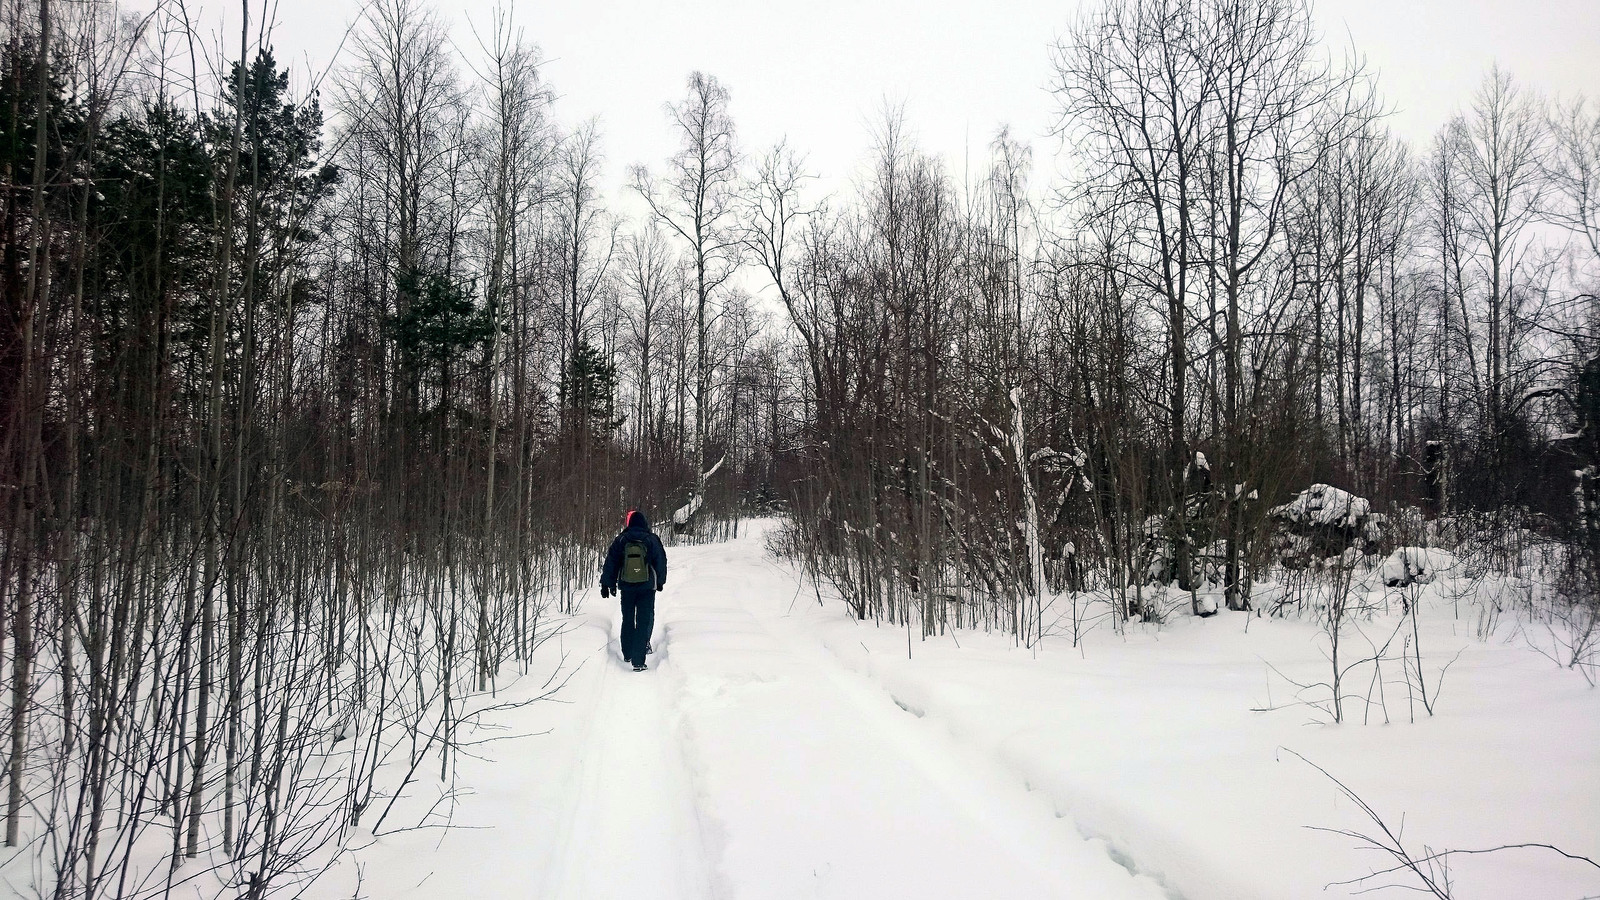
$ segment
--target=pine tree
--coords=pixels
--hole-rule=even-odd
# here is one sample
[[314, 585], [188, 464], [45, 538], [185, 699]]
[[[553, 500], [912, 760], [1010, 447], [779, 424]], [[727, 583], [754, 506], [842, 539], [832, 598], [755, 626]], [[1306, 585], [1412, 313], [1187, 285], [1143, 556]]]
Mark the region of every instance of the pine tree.
[[599, 350], [586, 341], [580, 340], [563, 375], [562, 395], [567, 398], [567, 407], [564, 413], [564, 432], [578, 438], [582, 445], [605, 441], [625, 423], [625, 417], [617, 414], [615, 400], [617, 382], [615, 368]]

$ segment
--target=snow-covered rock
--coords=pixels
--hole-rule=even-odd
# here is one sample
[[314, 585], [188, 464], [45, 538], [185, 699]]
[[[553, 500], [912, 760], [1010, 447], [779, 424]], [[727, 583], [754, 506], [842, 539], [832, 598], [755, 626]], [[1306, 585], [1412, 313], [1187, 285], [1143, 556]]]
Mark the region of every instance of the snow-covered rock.
[[1388, 556], [1379, 567], [1379, 576], [1383, 584], [1390, 587], [1401, 587], [1413, 584], [1426, 584], [1432, 582], [1437, 575], [1447, 572], [1455, 567], [1457, 563], [1455, 555], [1439, 549], [1416, 547], [1400, 547]]
[[1387, 516], [1374, 512], [1369, 501], [1350, 492], [1327, 484], [1317, 483], [1298, 493], [1290, 502], [1271, 508], [1267, 515], [1278, 524], [1272, 540], [1283, 564], [1292, 568], [1304, 567], [1320, 561], [1357, 558], [1376, 551], [1388, 535]]
[[1318, 526], [1340, 526], [1354, 528], [1371, 513], [1370, 502], [1347, 491], [1326, 484], [1318, 483], [1299, 493], [1291, 502], [1270, 509], [1269, 515], [1297, 524], [1308, 524]]

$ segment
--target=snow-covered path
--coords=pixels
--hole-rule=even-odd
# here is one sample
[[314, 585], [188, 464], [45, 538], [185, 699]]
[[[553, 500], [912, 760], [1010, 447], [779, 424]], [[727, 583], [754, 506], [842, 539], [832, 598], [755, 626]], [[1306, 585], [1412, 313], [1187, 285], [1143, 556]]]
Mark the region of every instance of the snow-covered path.
[[[554, 646], [571, 676], [555, 703], [533, 703], [486, 723], [500, 740], [459, 759], [460, 798], [448, 829], [390, 833], [340, 864], [312, 897], [677, 898], [1144, 898], [1148, 900], [1271, 900], [1349, 897], [1396, 879], [1328, 886], [1367, 874], [1385, 861], [1317, 828], [1374, 827], [1298, 755], [1328, 768], [1406, 828], [1410, 845], [1466, 848], [1537, 839], [1600, 858], [1600, 829], [1590, 813], [1600, 802], [1600, 697], [1579, 678], [1511, 640], [1479, 641], [1442, 596], [1423, 636], [1430, 671], [1456, 657], [1437, 718], [1415, 713], [1400, 692], [1371, 722], [1330, 726], [1301, 704], [1283, 704], [1282, 672], [1311, 684], [1326, 664], [1315, 625], [1234, 614], [1115, 634], [1103, 629], [1081, 649], [1055, 638], [1033, 653], [1002, 636], [968, 632], [909, 642], [903, 630], [850, 620], [766, 554], [761, 527], [731, 543], [669, 548], [672, 578], [659, 599], [651, 669], [636, 674], [618, 658], [618, 605], [592, 589]], [[1516, 896], [1580, 897], [1596, 894], [1600, 879], [1581, 863], [1527, 853], [1466, 857], [1453, 863], [1458, 900]], [[542, 687], [507, 685], [502, 699], [536, 695]], [[411, 788], [422, 803], [438, 785]]]
[[[680, 742], [668, 716], [669, 690], [661, 679], [640, 677], [622, 665], [614, 636], [594, 662], [598, 672], [592, 707], [583, 717], [583, 735], [568, 778], [573, 780], [539, 896], [574, 900], [612, 896], [691, 900], [712, 896], [694, 798], [689, 794]], [[616, 618], [593, 614], [587, 624], [604, 635], [616, 635]], [[656, 660], [666, 657], [664, 645]]]
[[889, 695], [843, 667], [819, 645], [788, 632], [782, 613], [798, 587], [792, 576], [753, 551], [748, 542], [676, 551], [673, 581], [684, 590], [661, 595], [661, 631], [669, 653], [658, 670], [638, 677], [669, 683], [702, 816], [714, 835], [717, 895], [736, 897], [1161, 897], [1153, 881], [1132, 876], [1018, 783], [897, 705]]
[[[590, 595], [559, 641], [572, 675], [555, 704], [532, 703], [492, 723], [504, 740], [458, 761], [466, 790], [446, 829], [390, 833], [339, 866], [316, 887], [316, 897], [533, 897], [557, 900], [764, 900], [770, 898], [1163, 898], [1159, 885], [1116, 864], [1102, 842], [1087, 840], [1047, 802], [989, 757], [978, 756], [835, 657], [810, 629], [818, 608], [791, 573], [767, 557], [758, 532], [726, 544], [671, 548], [671, 581], [659, 598], [651, 668], [637, 674], [619, 658], [617, 602]], [[537, 690], [523, 685], [506, 690], [505, 700]]]

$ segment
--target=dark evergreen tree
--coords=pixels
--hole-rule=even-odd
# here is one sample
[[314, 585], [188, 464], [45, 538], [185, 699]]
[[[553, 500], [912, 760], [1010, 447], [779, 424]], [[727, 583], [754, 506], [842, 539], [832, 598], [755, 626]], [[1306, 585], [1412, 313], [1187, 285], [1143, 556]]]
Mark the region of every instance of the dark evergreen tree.
[[563, 375], [562, 396], [566, 398], [564, 431], [578, 440], [581, 446], [590, 446], [597, 442], [607, 442], [625, 423], [625, 417], [617, 414], [615, 400], [617, 381], [615, 368], [596, 347], [584, 340], [579, 342]]

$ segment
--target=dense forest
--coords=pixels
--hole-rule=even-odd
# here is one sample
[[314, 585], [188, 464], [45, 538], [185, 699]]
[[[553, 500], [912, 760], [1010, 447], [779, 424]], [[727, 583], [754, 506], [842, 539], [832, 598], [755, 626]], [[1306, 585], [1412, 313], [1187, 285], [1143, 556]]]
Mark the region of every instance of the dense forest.
[[[1427, 147], [1391, 134], [1376, 77], [1321, 39], [1304, 0], [1104, 0], [1047, 45], [1067, 180], [1041, 184], [1025, 142], [999, 130], [975, 180], [918, 148], [902, 113], [879, 117], [868, 174], [845, 195], [819, 196], [801, 147], [740, 144], [730, 86], [697, 71], [664, 113], [681, 149], [627, 170], [633, 217], [604, 189], [604, 135], [594, 121], [564, 121], [535, 45], [506, 12], [453, 43], [441, 11], [420, 0], [374, 0], [316, 84], [291, 79], [259, 10], [245, 0], [228, 47], [208, 46], [181, 1], [136, 14], [106, 3], [4, 0], [0, 37], [0, 588], [6, 841], [39, 891], [61, 897], [166, 895], [179, 887], [260, 897], [303, 883], [351, 835], [383, 833], [399, 782], [450, 775], [461, 719], [528, 662], [595, 581], [599, 550], [627, 507], [646, 509], [679, 541], [716, 539], [758, 514], [789, 518], [778, 547], [856, 614], [934, 633], [959, 625], [1003, 630], [1025, 644], [1091, 616], [1117, 626], [1217, 608], [1294, 614], [1294, 592], [1260, 603], [1253, 587], [1286, 571], [1333, 572], [1398, 545], [1477, 542], [1512, 566], [1528, 544], [1552, 550], [1555, 600], [1594, 619], [1600, 538], [1600, 106], [1582, 97], [1549, 96], [1496, 68]], [[1299, 528], [1311, 497], [1336, 498], [1342, 511]]]

